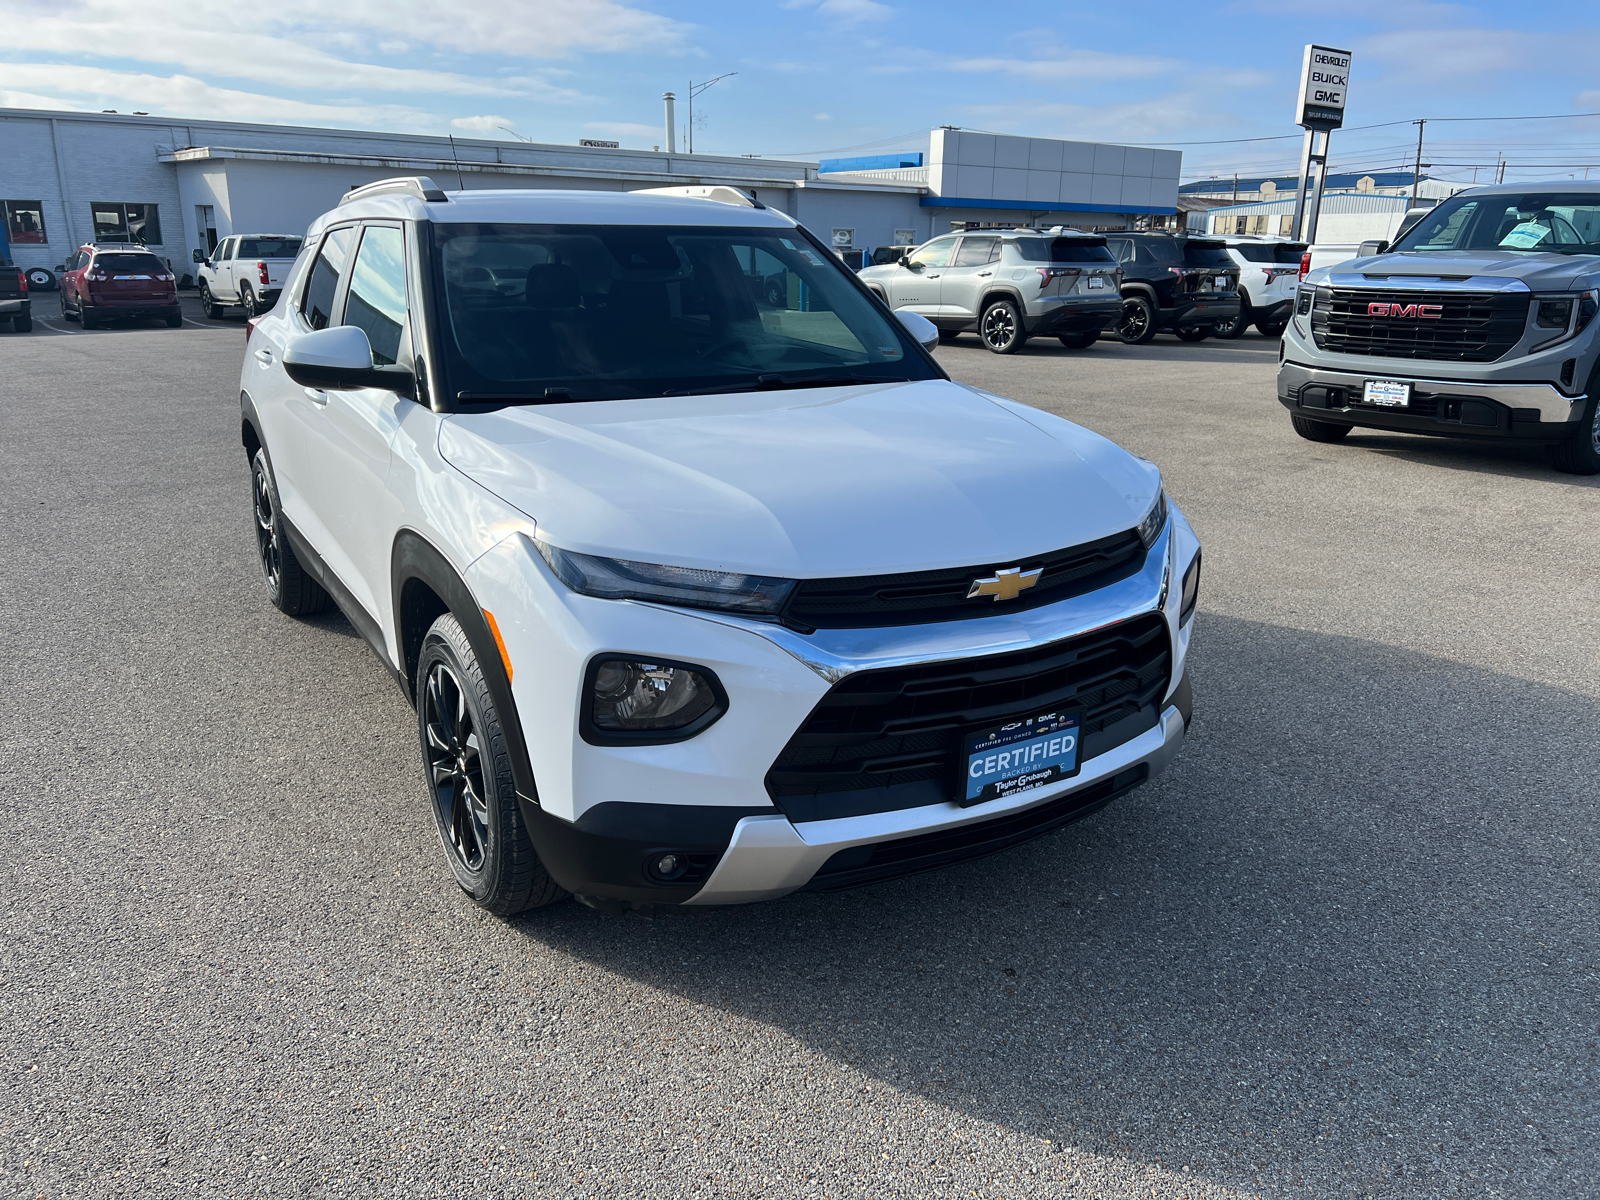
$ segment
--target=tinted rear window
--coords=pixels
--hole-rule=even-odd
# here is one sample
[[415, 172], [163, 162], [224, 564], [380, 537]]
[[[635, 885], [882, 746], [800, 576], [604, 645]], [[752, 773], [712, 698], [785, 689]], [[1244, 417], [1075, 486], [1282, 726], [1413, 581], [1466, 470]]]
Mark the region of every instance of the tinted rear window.
[[1028, 261], [1067, 263], [1116, 262], [1103, 239], [1052, 238], [1018, 238], [1015, 244], [1021, 257]]
[[301, 245], [301, 238], [244, 238], [241, 243], [238, 256], [245, 258], [279, 258], [292, 259], [298, 255]]
[[1248, 261], [1252, 262], [1267, 263], [1278, 262], [1273, 244], [1259, 243], [1235, 244], [1230, 248], [1236, 253]]
[[96, 256], [94, 260], [94, 266], [99, 269], [114, 272], [145, 273], [152, 274], [165, 272], [165, 266], [155, 255], [136, 253], [104, 253]]
[[1183, 262], [1188, 266], [1226, 266], [1233, 265], [1233, 261], [1228, 254], [1222, 243], [1199, 243], [1188, 239], [1184, 244]]

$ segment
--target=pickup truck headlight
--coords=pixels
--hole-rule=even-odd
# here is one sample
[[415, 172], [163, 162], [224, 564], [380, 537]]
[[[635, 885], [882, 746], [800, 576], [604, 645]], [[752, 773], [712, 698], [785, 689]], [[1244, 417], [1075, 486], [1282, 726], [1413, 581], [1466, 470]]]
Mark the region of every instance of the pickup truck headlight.
[[1532, 351], [1541, 350], [1575, 337], [1586, 328], [1600, 311], [1600, 291], [1588, 291], [1534, 295], [1532, 307], [1533, 336], [1544, 338], [1532, 347]]
[[794, 580], [755, 576], [740, 573], [672, 566], [588, 555], [563, 550], [535, 537], [532, 543], [552, 571], [566, 586], [582, 594], [611, 599], [629, 599], [763, 616], [777, 615], [796, 585]]

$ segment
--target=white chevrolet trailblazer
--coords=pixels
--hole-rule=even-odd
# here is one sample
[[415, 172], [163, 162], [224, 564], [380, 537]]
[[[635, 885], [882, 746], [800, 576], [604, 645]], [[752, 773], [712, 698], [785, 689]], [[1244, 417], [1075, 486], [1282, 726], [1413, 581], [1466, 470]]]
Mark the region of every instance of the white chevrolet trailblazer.
[[242, 438], [252, 466], [258, 552], [273, 603], [292, 616], [339, 605], [413, 699], [437, 830], [459, 884], [490, 911], [509, 914], [571, 894], [603, 908], [733, 904], [883, 879], [993, 852], [1083, 816], [1163, 769], [1177, 752], [1193, 707], [1185, 665], [1200, 572], [1199, 544], [1150, 463], [1065, 420], [949, 380], [927, 351], [937, 332], [919, 316], [897, 318], [797, 222], [727, 189], [681, 189], [711, 196], [530, 191], [445, 192], [416, 177], [360, 187], [311, 226], [276, 309], [252, 321], [241, 381]]

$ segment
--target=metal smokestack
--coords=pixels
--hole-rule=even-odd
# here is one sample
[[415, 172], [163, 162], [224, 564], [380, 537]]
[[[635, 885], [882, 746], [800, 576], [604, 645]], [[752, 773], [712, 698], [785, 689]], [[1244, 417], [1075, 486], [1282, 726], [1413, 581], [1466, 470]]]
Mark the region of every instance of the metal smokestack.
[[675, 94], [671, 91], [664, 93], [665, 111], [665, 128], [666, 138], [665, 143], [668, 154], [676, 152], [675, 125]]

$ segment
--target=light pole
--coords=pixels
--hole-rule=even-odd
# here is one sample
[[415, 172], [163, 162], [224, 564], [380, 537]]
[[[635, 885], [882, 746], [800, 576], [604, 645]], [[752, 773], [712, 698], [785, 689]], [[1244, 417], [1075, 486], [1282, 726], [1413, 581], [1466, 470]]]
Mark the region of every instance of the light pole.
[[739, 72], [729, 72], [698, 84], [690, 81], [688, 96], [688, 112], [689, 118], [686, 137], [687, 146], [685, 152], [693, 154], [693, 141], [694, 123], [693, 104], [694, 98], [721, 80], [737, 74]]

